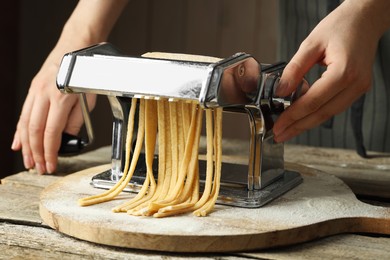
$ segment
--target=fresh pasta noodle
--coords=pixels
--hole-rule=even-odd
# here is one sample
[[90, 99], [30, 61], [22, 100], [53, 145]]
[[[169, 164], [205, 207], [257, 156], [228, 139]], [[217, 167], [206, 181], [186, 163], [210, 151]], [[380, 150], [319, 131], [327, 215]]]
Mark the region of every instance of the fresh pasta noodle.
[[[162, 98], [158, 100], [132, 98], [127, 129], [124, 173], [118, 183], [109, 190], [101, 194], [79, 199], [79, 205], [86, 206], [100, 203], [114, 199], [126, 186], [132, 177], [142, 148], [144, 145], [146, 170], [145, 180], [138, 194], [128, 201], [111, 209], [115, 212], [126, 212], [131, 215], [141, 216], [165, 217], [190, 212], [197, 216], [205, 216], [213, 210], [219, 191], [221, 173], [222, 155], [221, 141], [222, 137], [222, 108], [205, 109], [207, 150], [206, 159], [206, 174], [204, 187], [201, 192], [199, 181], [199, 163], [198, 158], [200, 138], [204, 111], [198, 104], [181, 101], [170, 101]], [[134, 128], [134, 121], [137, 105], [139, 106], [138, 129], [136, 143], [131, 157], [130, 155], [131, 144]], [[157, 181], [154, 177], [152, 168], [155, 149], [158, 142], [158, 166]]]
[[[202, 196], [199, 196], [199, 173], [198, 156], [203, 110], [198, 105], [177, 103], [173, 106], [166, 100], [147, 100], [139, 99], [139, 117], [137, 138], [135, 147], [131, 161], [129, 152], [132, 135], [133, 126], [129, 123], [126, 141], [126, 158], [124, 175], [113, 188], [101, 194], [78, 200], [81, 206], [87, 206], [111, 200], [121, 192], [132, 177], [144, 141], [145, 144], [145, 155], [146, 173], [145, 180], [140, 191], [134, 198], [114, 208], [113, 212], [126, 212], [132, 215], [152, 215], [156, 217], [164, 217], [193, 211], [196, 216], [206, 216], [213, 208], [218, 195], [221, 169], [222, 109], [206, 109], [207, 162], [205, 183]], [[158, 148], [159, 162], [157, 183], [154, 178], [152, 166], [154, 157], [154, 153], [157, 140], [159, 144]], [[137, 99], [133, 99], [130, 111], [129, 120], [134, 118], [134, 113], [137, 103]], [[186, 124], [185, 119], [191, 113], [190, 120]], [[174, 113], [169, 110], [174, 106]], [[171, 129], [176, 126], [176, 131]], [[184, 127], [189, 124], [189, 128]]]
[[[145, 105], [145, 111], [146, 115], [148, 115], [145, 119], [145, 156], [146, 170], [147, 170], [144, 184], [143, 184], [141, 189], [137, 196], [125, 203], [113, 209], [114, 212], [126, 211], [126, 208], [134, 207], [140, 204], [148, 199], [153, 195], [156, 188], [156, 182], [154, 178], [152, 164], [153, 166], [154, 153], [156, 141], [157, 127], [157, 106], [156, 101], [150, 100], [146, 100]], [[132, 135], [128, 133], [127, 139], [131, 139]]]
[[[135, 113], [137, 100], [133, 98], [129, 115], [128, 128], [128, 134], [126, 140], [126, 160], [125, 164], [124, 173], [120, 180], [109, 190], [99, 195], [92, 196], [80, 199], [78, 203], [82, 206], [86, 206], [95, 204], [110, 200], [120, 193], [131, 179], [132, 175], [133, 174], [129, 175], [129, 163], [130, 151], [132, 136], [134, 125], [133, 125]], [[139, 127], [142, 129], [139, 129], [137, 137], [137, 143], [136, 148], [133, 155], [130, 168], [134, 171], [136, 163], [138, 159], [141, 149], [142, 140], [143, 140], [144, 131], [139, 131], [143, 129], [143, 114], [144, 113], [140, 112], [139, 119]]]

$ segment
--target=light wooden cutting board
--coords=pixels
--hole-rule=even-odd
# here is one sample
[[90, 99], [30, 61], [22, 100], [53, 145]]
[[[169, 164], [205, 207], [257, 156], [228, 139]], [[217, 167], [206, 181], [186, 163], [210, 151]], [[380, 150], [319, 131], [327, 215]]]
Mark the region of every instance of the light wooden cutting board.
[[390, 208], [372, 206], [359, 201], [352, 192], [340, 179], [313, 169], [297, 165], [288, 165], [287, 169], [299, 171], [304, 179], [302, 184], [270, 203], [260, 208], [254, 209], [249, 209], [217, 205], [214, 211], [208, 217], [198, 217], [188, 214], [160, 219], [149, 217], [140, 217], [130, 216], [124, 213], [112, 213], [111, 208], [130, 198], [131, 194], [127, 193], [121, 194], [120, 198], [107, 203], [86, 207], [80, 207], [77, 203], [77, 199], [90, 195], [97, 194], [103, 191], [91, 187], [89, 183], [92, 176], [109, 168], [109, 164], [84, 170], [68, 176], [49, 186], [42, 192], [40, 202], [40, 214], [44, 222], [58, 231], [77, 238], [107, 245], [161, 251], [184, 252], [218, 252], [252, 250], [281, 246], [304, 242], [334, 234], [349, 232], [364, 232], [386, 234], [390, 234]]

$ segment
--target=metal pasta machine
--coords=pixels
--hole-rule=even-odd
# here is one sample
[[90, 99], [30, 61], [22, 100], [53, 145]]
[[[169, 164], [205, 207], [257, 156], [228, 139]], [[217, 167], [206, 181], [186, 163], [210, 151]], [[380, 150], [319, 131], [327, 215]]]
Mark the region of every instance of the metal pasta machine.
[[[66, 151], [72, 145], [84, 146], [92, 141], [93, 135], [85, 94], [90, 93], [107, 95], [113, 114], [112, 151], [112, 169], [94, 176], [90, 182], [97, 188], [108, 188], [113, 185], [123, 173], [124, 163], [124, 148], [130, 99], [134, 97], [147, 98], [168, 98], [172, 100], [185, 100], [198, 102], [204, 109], [220, 107], [225, 111], [247, 115], [251, 132], [248, 163], [244, 165], [223, 162], [220, 193], [217, 203], [245, 207], [259, 207], [276, 198], [301, 183], [302, 179], [299, 173], [287, 170], [284, 166], [284, 145], [273, 141], [273, 125], [277, 117], [289, 106], [291, 102], [302, 94], [307, 85], [304, 81], [298, 89], [291, 97], [283, 98], [274, 95], [285, 64], [281, 63], [269, 65], [258, 63], [251, 55], [240, 53], [213, 63], [125, 56], [112, 45], [107, 42], [67, 54], [63, 58], [57, 77], [57, 86], [64, 93], [80, 93], [84, 119], [90, 141], [81, 142], [70, 138], [63, 140], [61, 149]], [[146, 169], [140, 157], [136, 171], [126, 190], [137, 190], [142, 185]], [[206, 164], [200, 160], [200, 175], [206, 171], [201, 168]]]

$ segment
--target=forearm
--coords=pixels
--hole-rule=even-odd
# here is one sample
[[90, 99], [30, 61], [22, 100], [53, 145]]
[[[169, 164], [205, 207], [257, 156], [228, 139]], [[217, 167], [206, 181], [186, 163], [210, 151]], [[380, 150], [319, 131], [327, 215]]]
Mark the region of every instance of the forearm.
[[[390, 0], [345, 0], [342, 5], [347, 9], [350, 10], [351, 15], [357, 14], [356, 15], [361, 18], [360, 22], [365, 24], [376, 37], [381, 37], [390, 27]], [[350, 19], [347, 15], [346, 19]]]
[[61, 56], [66, 52], [72, 51], [76, 49], [95, 44], [104, 41], [106, 41], [114, 25], [122, 12], [128, 1], [129, 0], [80, 0], [78, 4], [64, 26], [60, 37], [49, 58], [58, 59], [57, 56]]
[[96, 42], [106, 40], [111, 30], [121, 13], [128, 1], [129, 0], [80, 0], [80, 1], [64, 27], [63, 33], [61, 37], [67, 38], [77, 36], [84, 38], [85, 41]]

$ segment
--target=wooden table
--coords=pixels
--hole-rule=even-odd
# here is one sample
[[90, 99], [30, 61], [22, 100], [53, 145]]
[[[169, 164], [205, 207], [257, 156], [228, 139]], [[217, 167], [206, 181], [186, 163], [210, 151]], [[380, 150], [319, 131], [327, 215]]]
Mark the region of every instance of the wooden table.
[[[303, 244], [282, 248], [252, 252], [248, 252], [224, 254], [178, 254], [155, 252], [109, 247], [78, 240], [56, 232], [43, 223], [38, 213], [39, 197], [40, 192], [48, 185], [68, 174], [82, 169], [109, 162], [110, 146], [101, 149], [71, 158], [60, 158], [58, 174], [38, 176], [34, 171], [18, 173], [5, 178], [1, 181], [0, 190], [1, 197], [0, 204], [0, 259], [38, 259], [47, 258], [70, 259], [86, 258], [111, 259], [183, 259], [187, 258], [202, 259], [208, 258], [215, 259], [304, 259], [320, 258], [325, 259], [390, 259], [390, 236], [372, 236], [365, 234], [346, 234], [329, 237]], [[390, 207], [390, 154], [370, 153], [371, 159], [362, 159], [352, 151], [287, 145], [285, 159], [290, 162], [298, 163], [334, 174], [346, 182], [358, 196], [369, 203]]]

